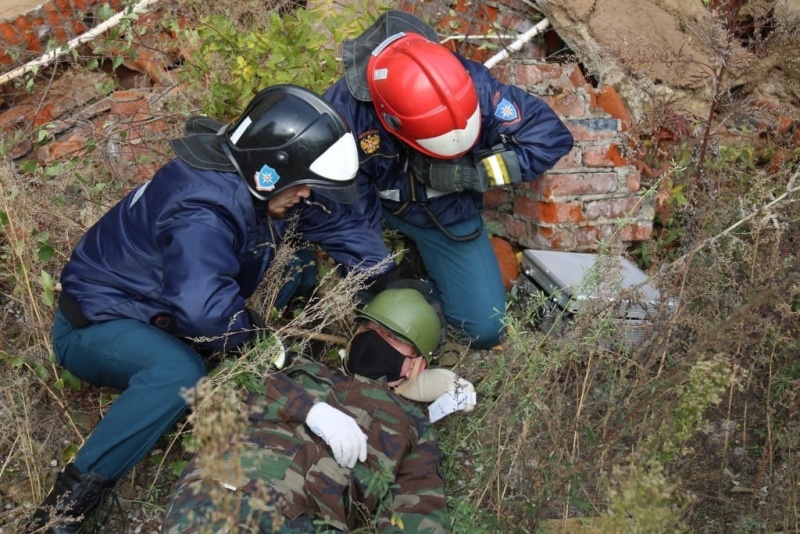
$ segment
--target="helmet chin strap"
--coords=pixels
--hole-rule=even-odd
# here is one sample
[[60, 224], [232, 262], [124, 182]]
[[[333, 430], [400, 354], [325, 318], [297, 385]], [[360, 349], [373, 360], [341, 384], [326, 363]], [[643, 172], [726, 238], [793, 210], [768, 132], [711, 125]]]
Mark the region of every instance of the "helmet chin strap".
[[251, 184], [249, 179], [245, 176], [237, 162], [233, 156], [226, 142], [223, 141], [220, 145], [222, 149], [236, 170], [238, 175], [244, 180], [246, 186], [251, 194], [257, 199], [261, 201], [267, 202], [269, 198], [257, 192]]

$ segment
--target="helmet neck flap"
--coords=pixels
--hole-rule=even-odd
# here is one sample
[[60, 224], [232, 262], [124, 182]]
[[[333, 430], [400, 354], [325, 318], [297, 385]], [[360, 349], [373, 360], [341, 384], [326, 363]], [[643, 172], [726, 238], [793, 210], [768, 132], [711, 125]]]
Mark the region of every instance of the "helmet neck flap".
[[353, 203], [358, 200], [358, 188], [354, 177], [358, 167], [358, 155], [354, 138], [347, 124], [340, 114], [318, 95], [302, 87], [291, 85], [276, 85], [263, 90], [254, 97], [240, 117], [230, 125], [225, 126], [218, 122], [204, 117], [192, 117], [186, 123], [186, 136], [171, 141], [174, 150], [181, 159], [196, 168], [239, 173], [254, 198], [265, 201], [288, 187], [306, 184], [314, 191], [337, 202]]

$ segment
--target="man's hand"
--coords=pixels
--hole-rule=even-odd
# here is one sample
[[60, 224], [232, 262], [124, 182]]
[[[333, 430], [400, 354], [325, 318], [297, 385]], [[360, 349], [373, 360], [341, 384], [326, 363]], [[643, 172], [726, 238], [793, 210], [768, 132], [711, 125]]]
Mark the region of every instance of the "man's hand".
[[409, 163], [411, 172], [416, 179], [435, 190], [445, 192], [458, 192], [468, 190], [484, 191], [488, 185], [478, 174], [470, 157], [463, 157], [452, 160], [443, 160], [429, 157], [419, 152], [412, 152]]
[[411, 172], [416, 179], [435, 190], [447, 192], [458, 192], [468, 190], [483, 192], [489, 187], [506, 185], [522, 182], [521, 171], [518, 158], [515, 152], [508, 150], [496, 152], [486, 151], [478, 153], [473, 161], [472, 156], [465, 156], [452, 160], [443, 160], [432, 158], [417, 152], [412, 153], [409, 163]]
[[358, 461], [367, 461], [367, 437], [360, 428], [352, 417], [324, 402], [319, 402], [314, 405], [308, 413], [305, 421], [310, 430], [326, 442], [331, 449], [335, 460], [342, 467], [353, 468]]

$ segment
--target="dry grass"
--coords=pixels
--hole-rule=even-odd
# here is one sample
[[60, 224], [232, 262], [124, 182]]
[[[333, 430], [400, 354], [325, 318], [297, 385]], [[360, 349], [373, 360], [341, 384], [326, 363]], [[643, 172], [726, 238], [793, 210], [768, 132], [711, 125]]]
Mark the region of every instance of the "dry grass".
[[[686, 203], [677, 203], [674, 191], [661, 189], [670, 211], [658, 238], [646, 245], [652, 262], [651, 280], [677, 304], [674, 310], [661, 309], [652, 319], [644, 341], [626, 346], [614, 306], [589, 307], [557, 329], [541, 330], [541, 299], [512, 301], [509, 311], [509, 335], [501, 349], [482, 353], [463, 348], [456, 370], [476, 384], [480, 403], [473, 413], [452, 415], [438, 424], [456, 532], [571, 531], [573, 518], [596, 518], [584, 527], [589, 532], [672, 532], [682, 525], [692, 532], [794, 531], [800, 529], [800, 362], [800, 257], [800, 206], [798, 202], [797, 149], [784, 139], [753, 136], [718, 143], [711, 137], [700, 180], [685, 189]], [[5, 156], [0, 167], [0, 308], [0, 421], [0, 475], [0, 531], [10, 528], [48, 491], [54, 473], [69, 459], [111, 402], [115, 392], [74, 386], [50, 360], [50, 331], [56, 278], [75, 242], [91, 223], [142, 178], [135, 165], [122, 165], [113, 148], [127, 143], [115, 129], [95, 131], [97, 151], [27, 175]], [[199, 441], [223, 451], [242, 423], [234, 409], [236, 394], [254, 377], [263, 375], [275, 348], [263, 347], [219, 368], [195, 397], [197, 410], [120, 484], [129, 516], [147, 531], [157, 529], [178, 471]], [[320, 257], [324, 279], [311, 307], [274, 325], [289, 347], [301, 351], [316, 332], [349, 336], [354, 298], [365, 277], [337, 278]], [[684, 124], [676, 144], [644, 147], [669, 169], [693, 169], [704, 124]], [[191, 108], [189, 95], [168, 95], [160, 112], [170, 128], [145, 139], [152, 165], [166, 160], [166, 140], [181, 131], [181, 111]], [[271, 306], [294, 243], [282, 250], [251, 305], [277, 320]], [[648, 125], [652, 133], [678, 123], [666, 112]], [[588, 289], [615, 276], [607, 268], [586, 281]], [[669, 172], [673, 185], [688, 184], [688, 172]], [[248, 24], [246, 5], [236, 5], [237, 20]], [[781, 165], [769, 165], [778, 149], [785, 151]], [[613, 242], [605, 244], [609, 253], [627, 252]], [[214, 3], [222, 12], [233, 4]]]

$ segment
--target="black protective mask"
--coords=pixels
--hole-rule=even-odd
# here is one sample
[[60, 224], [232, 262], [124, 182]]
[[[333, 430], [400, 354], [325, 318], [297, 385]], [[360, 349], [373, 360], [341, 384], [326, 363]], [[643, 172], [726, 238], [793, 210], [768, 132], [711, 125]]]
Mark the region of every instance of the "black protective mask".
[[402, 379], [400, 375], [405, 357], [393, 347], [375, 330], [367, 330], [356, 335], [351, 342], [345, 366], [348, 372], [376, 380], [385, 377], [388, 382]]

